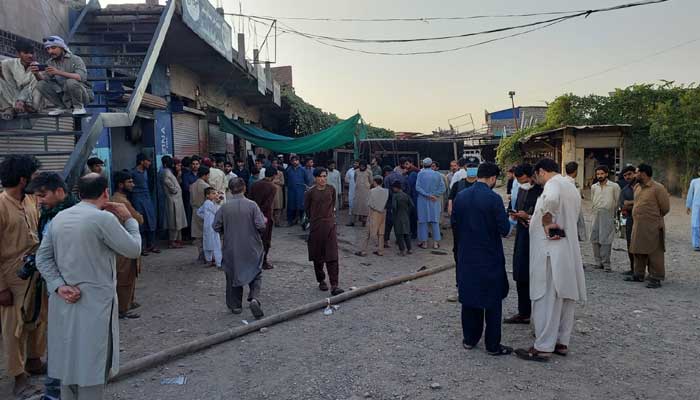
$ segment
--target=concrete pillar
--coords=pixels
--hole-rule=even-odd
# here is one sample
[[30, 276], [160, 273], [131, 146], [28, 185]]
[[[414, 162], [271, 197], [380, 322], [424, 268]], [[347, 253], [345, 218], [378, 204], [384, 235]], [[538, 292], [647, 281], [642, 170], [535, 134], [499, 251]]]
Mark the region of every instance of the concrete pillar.
[[259, 49], [254, 49], [253, 52], [253, 62], [254, 64], [258, 64], [259, 62]]

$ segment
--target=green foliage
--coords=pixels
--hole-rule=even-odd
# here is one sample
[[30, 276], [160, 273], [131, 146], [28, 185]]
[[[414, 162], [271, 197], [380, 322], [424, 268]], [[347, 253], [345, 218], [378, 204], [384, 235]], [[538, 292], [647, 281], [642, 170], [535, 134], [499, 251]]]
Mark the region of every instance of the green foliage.
[[496, 150], [496, 161], [502, 168], [507, 170], [511, 166], [521, 162], [523, 154], [520, 149], [520, 140], [525, 138], [534, 133], [548, 129], [545, 124], [541, 124], [522, 130], [516, 132], [500, 141], [499, 145]]
[[[305, 136], [322, 130], [330, 127], [342, 121], [338, 116], [332, 113], [328, 113], [306, 102], [291, 89], [283, 88], [281, 95], [284, 103], [289, 106], [290, 110], [288, 125], [285, 130], [294, 136]], [[372, 138], [387, 137], [394, 137], [394, 132], [390, 130], [371, 126], [371, 124], [366, 125], [368, 137]]]
[[498, 162], [504, 166], [520, 161], [521, 155], [519, 149], [515, 144], [519, 139], [537, 131], [552, 129], [566, 125], [623, 124], [631, 124], [629, 142], [633, 155], [641, 159], [652, 161], [670, 158], [676, 159], [685, 174], [697, 168], [700, 157], [700, 89], [694, 85], [686, 86], [663, 80], [661, 84], [639, 84], [616, 90], [607, 96], [592, 95], [586, 96], [578, 96], [570, 93], [559, 96], [549, 106], [546, 116], [545, 122], [534, 128], [519, 132], [501, 142], [497, 151]]

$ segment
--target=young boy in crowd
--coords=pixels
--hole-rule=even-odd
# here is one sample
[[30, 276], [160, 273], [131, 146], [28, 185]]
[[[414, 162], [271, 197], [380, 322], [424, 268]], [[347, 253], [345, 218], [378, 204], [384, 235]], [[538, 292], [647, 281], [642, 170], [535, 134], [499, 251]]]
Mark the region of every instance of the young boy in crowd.
[[411, 247], [411, 238], [410, 215], [415, 206], [412, 200], [402, 189], [402, 183], [396, 180], [392, 185], [393, 196], [392, 197], [392, 211], [393, 215], [394, 231], [401, 256], [408, 254], [412, 254]]
[[376, 240], [377, 244], [377, 250], [372, 253], [383, 257], [384, 239], [383, 241], [386, 218], [386, 207], [389, 194], [388, 189], [383, 187], [383, 178], [380, 176], [375, 176], [372, 183], [368, 201], [369, 210], [368, 223], [368, 232], [362, 250], [355, 254], [361, 256], [366, 256], [370, 242]]
[[207, 262], [211, 262], [211, 266], [215, 266], [221, 269], [222, 253], [220, 236], [212, 227], [216, 213], [220, 207], [218, 203], [220, 199], [219, 193], [213, 187], [207, 187], [204, 192], [206, 200], [203, 204], [197, 211], [197, 215], [203, 219], [203, 242], [204, 256]]

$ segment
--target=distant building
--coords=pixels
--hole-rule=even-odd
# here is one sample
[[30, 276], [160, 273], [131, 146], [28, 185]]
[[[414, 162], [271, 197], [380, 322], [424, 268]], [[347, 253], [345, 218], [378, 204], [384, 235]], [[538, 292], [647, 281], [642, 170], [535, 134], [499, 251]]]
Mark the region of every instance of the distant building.
[[[547, 106], [520, 106], [522, 107], [510, 108], [490, 113], [485, 110], [485, 117], [487, 128], [487, 133], [497, 137], [502, 137], [507, 136], [519, 129], [524, 129], [535, 125], [540, 122], [543, 122], [546, 116]], [[517, 129], [516, 126], [516, 119], [517, 121]]]

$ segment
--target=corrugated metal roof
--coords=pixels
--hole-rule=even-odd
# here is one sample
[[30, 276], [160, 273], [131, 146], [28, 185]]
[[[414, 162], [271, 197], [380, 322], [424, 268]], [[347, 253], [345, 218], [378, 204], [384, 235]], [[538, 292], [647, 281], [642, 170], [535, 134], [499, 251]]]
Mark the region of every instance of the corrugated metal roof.
[[580, 126], [568, 125], [564, 126], [554, 129], [534, 133], [524, 138], [520, 139], [520, 142], [525, 143], [532, 139], [535, 139], [541, 137], [546, 136], [557, 133], [562, 132], [567, 129], [572, 129], [576, 131], [598, 131], [609, 130], [612, 128], [619, 128], [624, 131], [632, 126], [629, 124], [602, 124], [600, 125], [578, 125]]

